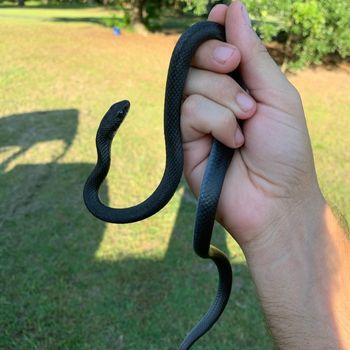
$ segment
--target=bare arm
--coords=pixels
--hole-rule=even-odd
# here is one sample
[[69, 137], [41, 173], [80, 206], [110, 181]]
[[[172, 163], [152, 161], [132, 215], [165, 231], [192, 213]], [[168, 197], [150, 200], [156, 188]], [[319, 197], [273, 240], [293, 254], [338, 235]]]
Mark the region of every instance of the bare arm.
[[270, 241], [259, 240], [253, 241], [243, 247], [252, 276], [272, 335], [279, 349], [350, 349], [350, 245], [343, 228], [339, 225], [337, 220], [328, 206], [321, 198], [310, 198], [310, 203], [297, 208], [280, 223], [273, 227], [275, 239]]

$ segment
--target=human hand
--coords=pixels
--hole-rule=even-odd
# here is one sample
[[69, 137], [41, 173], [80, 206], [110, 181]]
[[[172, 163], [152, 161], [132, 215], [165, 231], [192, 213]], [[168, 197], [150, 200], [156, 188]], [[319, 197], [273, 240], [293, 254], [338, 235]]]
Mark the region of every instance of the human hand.
[[[228, 146], [236, 149], [225, 179], [218, 207], [217, 218], [239, 243], [245, 255], [271, 333], [278, 349], [350, 349], [349, 299], [350, 289], [350, 247], [348, 239], [324, 200], [318, 185], [307, 127], [300, 97], [297, 91], [288, 81], [271, 58], [250, 25], [245, 9], [238, 0], [228, 6], [218, 5], [210, 12], [209, 19], [225, 26], [227, 43], [209, 41], [200, 46], [193, 60], [193, 68], [189, 74], [184, 92], [187, 97], [183, 103], [181, 123], [184, 153], [184, 172], [192, 190], [198, 194], [211, 146], [213, 136]], [[226, 74], [237, 68], [249, 92], [250, 97]], [[228, 57], [222, 57], [230, 48], [234, 49]], [[239, 140], [238, 119], [243, 134]], [[221, 54], [218, 61], [214, 60], [215, 52]], [[244, 102], [240, 108], [239, 102]]]
[[[276, 232], [276, 228], [299, 208], [317, 203], [321, 205], [323, 199], [318, 186], [310, 143], [301, 100], [297, 91], [280, 71], [251, 27], [245, 7], [238, 0], [228, 7], [224, 5], [214, 7], [208, 18], [225, 26], [227, 44], [212, 40], [204, 43], [197, 51], [193, 59], [193, 67], [190, 71], [184, 93], [187, 97], [183, 103], [181, 123], [185, 163], [184, 168], [185, 176], [194, 193], [198, 195], [213, 136], [229, 147], [237, 148], [226, 175], [218, 207], [217, 218], [242, 247], [253, 240], [268, 241]], [[237, 68], [250, 94], [245, 93], [236, 82], [225, 74]], [[229, 48], [233, 50], [230, 56], [225, 59], [224, 54], [230, 54]], [[215, 53], [220, 55], [219, 60], [215, 60]], [[242, 134], [237, 119], [241, 121]]]

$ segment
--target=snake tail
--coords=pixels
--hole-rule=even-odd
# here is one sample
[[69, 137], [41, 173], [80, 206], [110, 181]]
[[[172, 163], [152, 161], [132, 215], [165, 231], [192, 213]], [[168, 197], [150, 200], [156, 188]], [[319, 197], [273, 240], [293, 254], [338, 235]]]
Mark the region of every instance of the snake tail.
[[[129, 111], [130, 103], [125, 100], [112, 105], [103, 118], [96, 133], [97, 162], [85, 184], [83, 195], [85, 204], [90, 212], [98, 218], [106, 222], [124, 224], [142, 220], [155, 214], [163, 208], [173, 196], [177, 188], [183, 173], [183, 153], [180, 122], [184, 88], [191, 63], [193, 55], [201, 44], [208, 40], [216, 40], [225, 41], [225, 32], [224, 27], [216, 23], [208, 21], [203, 21], [192, 26], [182, 34], [175, 47], [169, 65], [165, 94], [164, 113], [164, 134], [166, 157], [164, 173], [158, 185], [152, 194], [141, 203], [127, 208], [113, 208], [101, 202], [98, 192], [109, 171], [111, 158], [111, 147], [115, 134]], [[188, 334], [180, 346], [179, 350], [187, 350], [214, 325], [222, 313], [229, 299], [232, 282], [232, 274], [230, 262], [223, 252], [211, 244], [212, 231], [214, 226], [216, 211], [226, 172], [232, 158], [234, 151], [214, 139], [201, 185], [197, 207], [193, 238], [193, 249], [201, 258], [210, 259], [215, 263], [219, 274], [218, 289], [214, 300], [206, 313]], [[244, 84], [236, 71], [231, 75], [244, 89]]]

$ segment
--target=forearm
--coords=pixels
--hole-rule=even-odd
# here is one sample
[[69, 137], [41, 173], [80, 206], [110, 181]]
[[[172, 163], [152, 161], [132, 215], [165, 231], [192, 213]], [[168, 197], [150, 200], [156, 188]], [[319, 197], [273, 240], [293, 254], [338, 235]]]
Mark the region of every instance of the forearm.
[[269, 327], [278, 349], [350, 349], [350, 244], [343, 229], [337, 222], [332, 212], [320, 196], [319, 200], [309, 204], [307, 208], [301, 206], [296, 209], [273, 228], [269, 235], [260, 235], [266, 239], [248, 243], [243, 248], [266, 318]]

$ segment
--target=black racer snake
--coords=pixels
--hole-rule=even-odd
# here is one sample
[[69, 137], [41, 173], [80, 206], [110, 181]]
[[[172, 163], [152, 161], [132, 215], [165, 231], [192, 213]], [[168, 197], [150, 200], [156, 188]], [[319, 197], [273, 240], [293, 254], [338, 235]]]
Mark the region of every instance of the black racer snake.
[[[113, 138], [129, 109], [130, 105], [129, 101], [121, 101], [112, 105], [103, 118], [98, 129], [96, 137], [96, 143], [98, 158], [96, 165], [86, 182], [84, 189], [84, 200], [87, 207], [92, 214], [101, 220], [112, 223], [132, 223], [146, 218], [153, 215], [163, 208], [173, 196], [179, 184], [183, 170], [183, 154], [180, 124], [181, 107], [185, 82], [191, 63], [192, 57], [199, 46], [204, 42], [211, 39], [225, 41], [225, 32], [223, 27], [215, 22], [203, 21], [195, 24], [183, 33], [174, 48], [169, 67], [166, 88], [164, 111], [164, 132], [166, 151], [166, 164], [163, 176], [158, 186], [152, 194], [140, 204], [127, 208], [110, 208], [101, 202], [98, 194], [99, 188], [107, 175], [110, 165], [110, 151]], [[188, 334], [180, 346], [179, 350], [189, 349], [193, 344], [197, 340], [209, 330], [219, 318], [227, 303], [231, 292], [232, 272], [230, 263], [226, 256], [217, 248], [210, 244], [217, 206], [226, 171], [233, 156], [234, 150], [227, 147], [218, 141], [214, 139], [202, 182], [197, 207], [194, 231], [193, 244], [194, 250], [200, 257], [212, 259], [217, 267], [219, 275], [218, 289], [215, 299], [206, 313], [192, 330]], [[243, 86], [238, 76], [234, 77]]]

